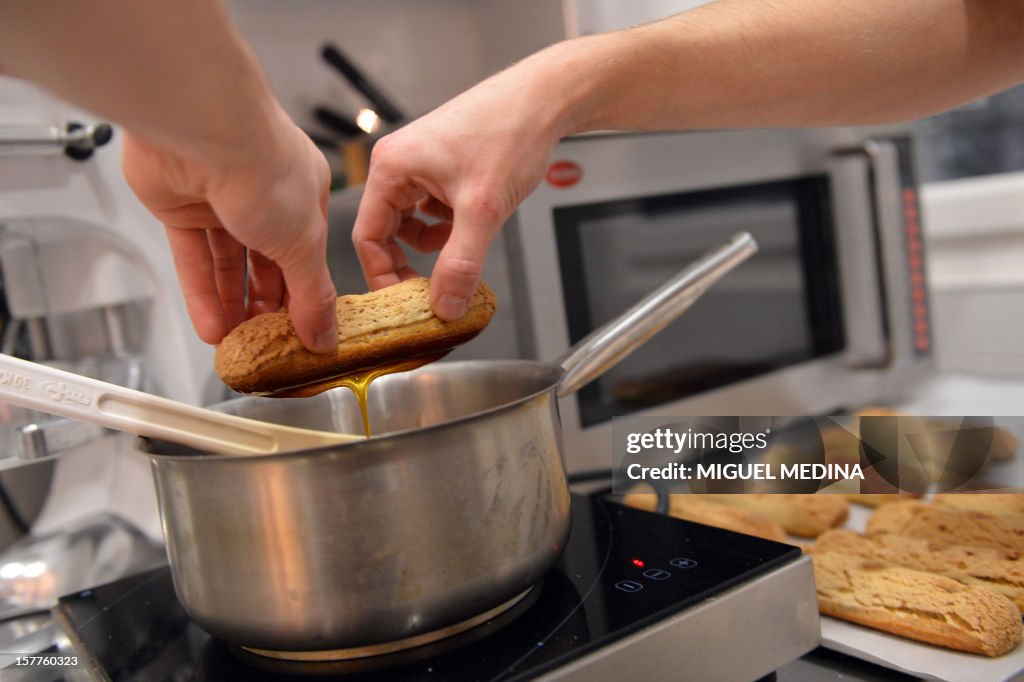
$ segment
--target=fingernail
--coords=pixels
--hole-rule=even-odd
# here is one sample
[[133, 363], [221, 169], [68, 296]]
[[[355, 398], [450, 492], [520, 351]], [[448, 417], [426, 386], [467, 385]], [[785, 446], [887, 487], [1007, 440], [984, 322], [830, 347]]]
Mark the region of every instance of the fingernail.
[[438, 300], [435, 312], [440, 319], [447, 321], [451, 321], [461, 318], [465, 312], [467, 307], [467, 300], [463, 298], [451, 295], [442, 295]]
[[317, 335], [314, 340], [315, 352], [322, 353], [327, 353], [336, 350], [338, 338], [337, 330], [332, 328]]

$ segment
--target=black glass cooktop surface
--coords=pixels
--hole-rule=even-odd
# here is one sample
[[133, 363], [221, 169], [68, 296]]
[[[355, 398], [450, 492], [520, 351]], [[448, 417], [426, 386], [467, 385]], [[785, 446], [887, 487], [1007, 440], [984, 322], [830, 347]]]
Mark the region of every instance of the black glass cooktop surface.
[[572, 497], [572, 530], [565, 550], [556, 567], [513, 609], [471, 630], [439, 642], [398, 653], [344, 662], [302, 663], [266, 659], [210, 637], [190, 621], [175, 597], [169, 569], [163, 568], [62, 598], [53, 613], [86, 665], [114, 680], [251, 680], [255, 682], [324, 679], [410, 681], [527, 680], [564, 665], [706, 599], [801, 556], [798, 548], [633, 509], [598, 497]]

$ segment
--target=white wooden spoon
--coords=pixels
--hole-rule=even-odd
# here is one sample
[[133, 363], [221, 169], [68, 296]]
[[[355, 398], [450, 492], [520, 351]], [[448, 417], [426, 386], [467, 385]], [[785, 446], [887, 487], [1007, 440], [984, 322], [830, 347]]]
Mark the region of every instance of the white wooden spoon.
[[363, 439], [362, 436], [296, 428], [224, 414], [119, 386], [0, 353], [0, 400], [43, 412], [79, 420], [120, 431], [180, 444], [214, 454], [231, 455], [266, 454], [340, 444]]

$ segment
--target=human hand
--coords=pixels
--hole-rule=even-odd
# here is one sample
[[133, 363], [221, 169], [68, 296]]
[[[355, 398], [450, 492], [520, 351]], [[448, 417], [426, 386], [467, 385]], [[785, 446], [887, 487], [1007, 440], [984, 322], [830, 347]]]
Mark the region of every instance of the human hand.
[[[435, 314], [445, 321], [461, 318], [480, 278], [488, 245], [515, 209], [540, 182], [549, 154], [565, 129], [560, 108], [553, 103], [540, 75], [542, 62], [537, 56], [480, 84], [405, 127], [379, 140], [372, 151], [369, 173], [352, 236], [368, 285], [375, 290], [415, 276], [397, 239], [422, 252], [441, 250], [431, 278], [431, 300]], [[413, 214], [417, 211], [438, 221], [429, 223]]]
[[212, 149], [208, 141], [201, 149], [126, 133], [122, 164], [127, 181], [145, 206], [164, 223], [186, 305], [198, 336], [207, 343], [217, 344], [232, 328], [249, 317], [287, 306], [301, 342], [313, 352], [330, 352], [337, 344], [335, 309], [336, 292], [326, 264], [328, 168], [325, 158], [281, 110], [274, 110], [270, 130], [245, 145], [220, 144]]

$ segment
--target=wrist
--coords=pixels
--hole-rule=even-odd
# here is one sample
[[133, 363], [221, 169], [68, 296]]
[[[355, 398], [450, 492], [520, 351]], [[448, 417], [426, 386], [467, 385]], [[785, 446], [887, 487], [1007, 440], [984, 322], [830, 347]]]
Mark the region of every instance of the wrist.
[[179, 100], [176, 124], [169, 125], [160, 119], [153, 125], [146, 119], [125, 121], [126, 130], [150, 146], [195, 162], [223, 168], [239, 168], [261, 161], [276, 148], [285, 147], [293, 124], [274, 96], [256, 59], [242, 42], [225, 46], [220, 58], [220, 66], [195, 76], [187, 91], [187, 96]]
[[624, 70], [628, 65], [620, 53], [618, 35], [614, 33], [583, 37], [556, 44], [532, 56], [535, 86], [550, 102], [551, 127], [558, 138], [585, 132], [619, 128], [627, 118], [621, 112], [627, 93], [622, 92]]

